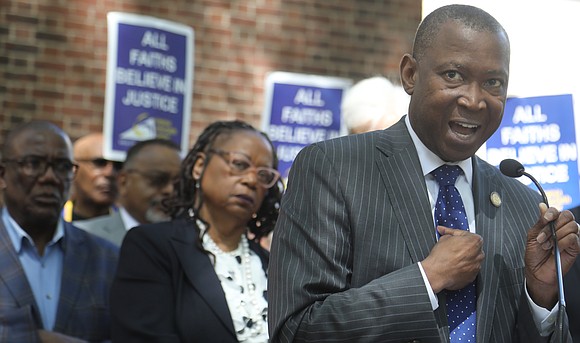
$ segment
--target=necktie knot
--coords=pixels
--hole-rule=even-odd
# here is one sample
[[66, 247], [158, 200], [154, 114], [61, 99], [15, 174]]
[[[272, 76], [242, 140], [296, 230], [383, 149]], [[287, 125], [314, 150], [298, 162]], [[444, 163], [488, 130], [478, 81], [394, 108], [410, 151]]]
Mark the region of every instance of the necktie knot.
[[438, 183], [440, 187], [454, 185], [457, 178], [461, 173], [462, 171], [460, 167], [456, 165], [450, 165], [444, 164], [431, 172], [435, 179]]

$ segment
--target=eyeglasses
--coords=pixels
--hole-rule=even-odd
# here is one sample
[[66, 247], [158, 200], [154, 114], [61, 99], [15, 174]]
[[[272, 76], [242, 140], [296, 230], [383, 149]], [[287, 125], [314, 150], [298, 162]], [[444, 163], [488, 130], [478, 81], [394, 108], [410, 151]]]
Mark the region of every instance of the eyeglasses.
[[108, 160], [104, 158], [95, 158], [93, 159], [76, 159], [77, 162], [90, 162], [95, 168], [99, 169], [103, 169], [109, 166], [111, 163], [113, 168], [116, 172], [117, 171], [121, 170], [123, 166], [123, 163], [118, 161], [114, 161]]
[[176, 184], [179, 180], [179, 175], [172, 175], [171, 173], [165, 172], [156, 171], [146, 172], [135, 169], [127, 169], [126, 172], [129, 173], [135, 173], [141, 176], [146, 179], [150, 186], [157, 188], [162, 188], [169, 184]]
[[79, 166], [66, 159], [62, 158], [52, 159], [47, 159], [46, 157], [34, 156], [25, 156], [19, 159], [3, 159], [3, 163], [16, 163], [24, 174], [30, 177], [38, 177], [45, 174], [49, 167], [51, 167], [54, 173], [59, 179], [66, 180], [71, 180], [74, 176]]
[[228, 164], [231, 170], [234, 175], [242, 175], [254, 170], [255, 170], [257, 176], [257, 180], [260, 185], [266, 188], [270, 188], [276, 183], [280, 176], [280, 174], [276, 169], [265, 167], [255, 167], [247, 156], [243, 153], [227, 151], [216, 149], [212, 149], [208, 152], [214, 153], [223, 158]]

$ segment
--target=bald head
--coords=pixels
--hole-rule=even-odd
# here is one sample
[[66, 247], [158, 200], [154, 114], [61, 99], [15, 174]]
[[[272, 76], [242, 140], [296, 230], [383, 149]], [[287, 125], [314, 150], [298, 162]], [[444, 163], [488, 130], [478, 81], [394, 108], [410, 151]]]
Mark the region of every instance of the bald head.
[[71, 144], [71, 141], [69, 137], [61, 128], [50, 122], [46, 121], [34, 121], [21, 124], [11, 130], [6, 137], [4, 145], [2, 149], [2, 158], [9, 158], [13, 154], [14, 148], [14, 144], [17, 139], [21, 134], [31, 132], [44, 132], [46, 133], [51, 132], [62, 137], [70, 148]]
[[351, 88], [346, 93], [341, 104], [341, 111], [346, 128], [350, 134], [360, 133], [370, 131], [387, 128], [399, 120], [405, 110], [404, 108], [408, 101], [408, 95], [403, 91], [402, 87], [393, 85], [387, 78], [380, 76], [376, 76], [359, 81]]
[[[465, 27], [478, 32], [500, 33], [505, 36], [508, 42], [509, 40], [506, 31], [496, 19], [488, 13], [481, 9], [473, 6], [465, 5], [449, 5], [438, 8], [425, 17], [419, 26], [415, 36], [413, 48], [413, 57], [418, 61], [423, 57], [432, 44], [443, 24], [449, 21], [456, 21], [460, 23]], [[508, 57], [509, 55], [509, 44], [508, 45]]]
[[102, 133], [90, 133], [76, 140], [73, 147], [73, 152], [75, 159], [88, 159], [96, 157], [102, 157], [103, 136]]

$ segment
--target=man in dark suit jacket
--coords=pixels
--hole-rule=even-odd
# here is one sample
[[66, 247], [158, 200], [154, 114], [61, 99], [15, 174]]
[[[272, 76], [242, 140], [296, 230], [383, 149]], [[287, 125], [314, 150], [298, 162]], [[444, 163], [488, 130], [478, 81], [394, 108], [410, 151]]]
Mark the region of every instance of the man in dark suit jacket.
[[[570, 324], [570, 331], [574, 343], [580, 343], [580, 259], [576, 259], [575, 263], [568, 273], [564, 276], [564, 291], [566, 303], [566, 309]], [[580, 223], [580, 205], [570, 209], [573, 214], [577, 222]]]
[[0, 210], [0, 342], [88, 341], [99, 342], [110, 340], [109, 289], [115, 271], [119, 250], [108, 242], [85, 232], [62, 220], [61, 214], [76, 167], [72, 161], [72, 152], [70, 139], [61, 129], [48, 122], [31, 122], [18, 127], [8, 134], [2, 153], [2, 161], [0, 165], [0, 186], [4, 192], [5, 207]]
[[[548, 223], [555, 220], [565, 270], [569, 269], [579, 251], [578, 228], [569, 212], [537, 205], [542, 201], [538, 194], [517, 181], [501, 175], [498, 170], [475, 156], [477, 150], [499, 126], [505, 104], [509, 71], [509, 41], [502, 26], [486, 12], [472, 6], [450, 5], [439, 9], [425, 18], [417, 32], [412, 55], [406, 54], [401, 61], [401, 76], [404, 88], [411, 96], [409, 114], [389, 129], [317, 143], [304, 149], [294, 162], [273, 239], [268, 288], [270, 337], [273, 342], [359, 342], [449, 342], [450, 334], [445, 303], [447, 290], [461, 289], [475, 280], [477, 299], [476, 342], [547, 342], [554, 330], [552, 310], [557, 301], [557, 286]], [[468, 232], [435, 225], [433, 213], [439, 187], [430, 172], [443, 164], [458, 165], [462, 171], [456, 184], [464, 204], [469, 224]]]

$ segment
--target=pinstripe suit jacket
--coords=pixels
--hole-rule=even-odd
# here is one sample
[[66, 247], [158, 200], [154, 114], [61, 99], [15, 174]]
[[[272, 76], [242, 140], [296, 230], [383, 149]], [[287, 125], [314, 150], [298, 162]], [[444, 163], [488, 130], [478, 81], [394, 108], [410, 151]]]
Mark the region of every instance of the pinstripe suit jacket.
[[115, 211], [108, 215], [102, 216], [85, 220], [75, 221], [73, 224], [78, 227], [97, 236], [101, 237], [113, 243], [117, 246], [120, 247], [124, 237], [127, 232], [123, 221], [121, 217], [120, 211]]
[[[91, 235], [65, 222], [64, 227], [65, 233], [63, 245], [64, 252], [63, 271], [56, 321], [53, 331], [95, 342], [110, 341], [109, 290], [115, 271], [118, 255], [118, 249], [105, 240]], [[21, 264], [2, 221], [0, 219], [0, 342], [39, 342], [37, 331], [43, 327], [36, 302]]]
[[[567, 314], [570, 322], [570, 331], [574, 343], [580, 343], [580, 260], [578, 257], [574, 264], [564, 278], [564, 290]], [[580, 219], [580, 215], [577, 218]]]
[[[577, 258], [573, 266], [564, 277], [564, 289], [566, 304], [566, 308], [570, 324], [570, 332], [575, 343], [580, 343], [580, 258]], [[580, 206], [569, 209], [574, 215], [576, 220], [580, 225]]]
[[[426, 258], [436, 242], [434, 224], [426, 187], [417, 153], [402, 118], [398, 123], [389, 129], [317, 143], [302, 150], [294, 162], [274, 234], [269, 275], [269, 321], [271, 342], [309, 341], [324, 342], [407, 342], [447, 342], [449, 335], [445, 310], [444, 292], [438, 294], [440, 307], [433, 311], [417, 262]], [[524, 251], [527, 231], [538, 218], [539, 195], [516, 180], [505, 177], [494, 167], [474, 156], [473, 194], [476, 213], [476, 230], [484, 239], [485, 259], [477, 279], [477, 342], [541, 342], [523, 290], [524, 272]], [[502, 198], [502, 206], [494, 207], [490, 201], [490, 195], [495, 190]]]

